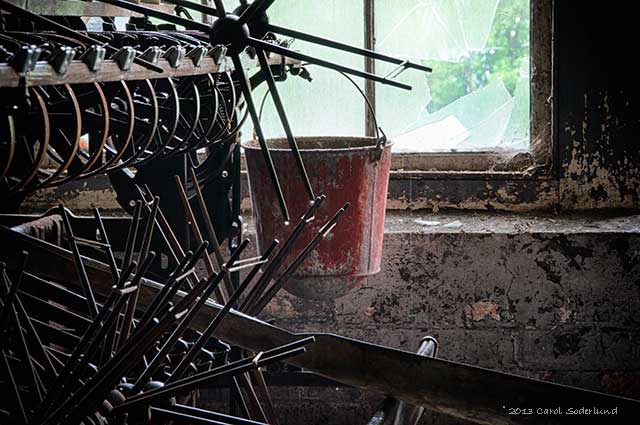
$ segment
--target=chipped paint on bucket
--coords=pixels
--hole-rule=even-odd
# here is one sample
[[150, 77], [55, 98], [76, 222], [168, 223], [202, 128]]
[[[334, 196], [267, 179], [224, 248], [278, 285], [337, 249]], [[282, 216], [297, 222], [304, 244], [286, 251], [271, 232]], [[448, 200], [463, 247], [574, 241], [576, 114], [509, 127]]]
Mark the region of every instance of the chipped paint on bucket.
[[[318, 246], [301, 266], [285, 288], [289, 292], [300, 297], [316, 299], [331, 299], [339, 297], [360, 286], [366, 278], [380, 271], [386, 201], [391, 160], [391, 144], [387, 143], [380, 158], [376, 160], [376, 138], [339, 137], [304, 137], [297, 140], [315, 195], [326, 195], [326, 201], [315, 214], [316, 219], [309, 224], [296, 243], [287, 263], [291, 262], [295, 256], [331, 216], [348, 201], [351, 205], [336, 227]], [[284, 241], [310, 204], [302, 180], [297, 170], [294, 158], [285, 139], [273, 139], [268, 142], [276, 171], [278, 175], [293, 223], [289, 226], [284, 223], [260, 148], [255, 140], [244, 145], [246, 155], [252, 203], [260, 253], [267, 248], [273, 239]]]

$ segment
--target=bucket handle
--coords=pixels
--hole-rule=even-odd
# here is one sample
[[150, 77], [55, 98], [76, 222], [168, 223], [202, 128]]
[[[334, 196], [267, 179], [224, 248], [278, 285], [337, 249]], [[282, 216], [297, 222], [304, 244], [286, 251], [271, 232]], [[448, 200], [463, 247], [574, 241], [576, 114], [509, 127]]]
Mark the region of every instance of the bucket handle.
[[361, 95], [365, 101], [368, 110], [370, 114], [373, 119], [376, 130], [376, 146], [374, 155], [376, 160], [380, 160], [382, 156], [383, 151], [388, 141], [387, 136], [379, 125], [374, 108], [370, 101], [364, 92], [356, 82], [348, 75], [340, 71], [336, 71], [344, 77], [351, 82], [351, 83], [357, 90]]
[[[373, 119], [376, 130], [376, 144], [374, 154], [375, 160], [380, 160], [383, 152], [388, 142], [386, 134], [378, 124], [378, 122], [374, 108], [364, 92], [350, 76], [340, 71], [335, 71], [348, 79], [361, 95], [365, 101], [370, 115]], [[261, 119], [266, 100], [269, 93], [268, 87], [261, 102], [259, 113], [259, 119]], [[305, 66], [314, 65], [306, 63]]]

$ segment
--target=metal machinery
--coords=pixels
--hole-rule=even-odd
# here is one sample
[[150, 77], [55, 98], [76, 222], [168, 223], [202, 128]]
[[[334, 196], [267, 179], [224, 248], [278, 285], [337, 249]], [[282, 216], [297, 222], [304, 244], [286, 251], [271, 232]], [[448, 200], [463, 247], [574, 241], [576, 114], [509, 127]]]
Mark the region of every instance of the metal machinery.
[[[329, 62], [289, 49], [277, 36], [292, 37], [399, 65], [395, 75], [406, 69], [429, 72], [430, 68], [272, 24], [265, 13], [275, 0], [257, 0], [228, 13], [220, 0], [214, 8], [182, 0], [168, 0], [156, 7], [124, 0], [24, 2], [0, 0], [0, 209], [3, 213], [0, 225], [0, 381], [4, 391], [0, 409], [0, 424], [256, 424], [278, 422], [264, 375], [266, 368], [284, 362], [284, 372], [306, 378], [316, 376], [389, 396], [370, 423], [417, 423], [424, 407], [480, 423], [568, 423], [571, 417], [509, 416], [504, 407], [537, 404], [569, 405], [576, 400], [629, 414], [639, 413], [636, 401], [504, 374], [435, 358], [436, 342], [427, 337], [417, 355], [328, 334], [296, 334], [255, 319], [324, 236], [334, 229], [348, 205], [341, 207], [300, 252], [292, 252], [293, 245], [325, 198], [311, 187], [275, 83], [289, 75], [309, 76], [303, 64], [313, 64], [402, 89], [410, 88], [396, 81]], [[256, 258], [241, 258], [249, 242], [243, 238], [240, 211], [240, 171], [239, 128], [250, 117], [271, 176], [282, 218], [292, 223], [289, 238], [275, 242]], [[56, 206], [39, 218], [17, 215], [21, 202], [34, 191], [102, 174], [108, 175], [127, 217], [76, 217], [62, 206]], [[250, 93], [260, 83], [267, 83], [311, 204], [304, 217], [290, 217]], [[210, 385], [227, 385], [231, 390], [234, 408], [227, 414], [199, 409], [195, 390]], [[80, 16], [102, 16], [102, 31], [89, 31]], [[116, 31], [113, 16], [132, 16], [125, 31]], [[196, 22], [190, 16], [195, 11], [214, 18], [212, 25]]]

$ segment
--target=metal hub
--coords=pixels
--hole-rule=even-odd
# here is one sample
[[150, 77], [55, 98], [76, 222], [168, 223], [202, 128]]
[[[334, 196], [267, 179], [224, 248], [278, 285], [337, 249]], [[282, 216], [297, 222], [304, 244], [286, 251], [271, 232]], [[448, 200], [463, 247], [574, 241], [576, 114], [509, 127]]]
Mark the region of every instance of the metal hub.
[[226, 45], [230, 54], [240, 54], [249, 44], [249, 39], [251, 35], [249, 25], [240, 23], [238, 15], [229, 14], [224, 17], [216, 20], [212, 25], [209, 33], [210, 39], [213, 45]]

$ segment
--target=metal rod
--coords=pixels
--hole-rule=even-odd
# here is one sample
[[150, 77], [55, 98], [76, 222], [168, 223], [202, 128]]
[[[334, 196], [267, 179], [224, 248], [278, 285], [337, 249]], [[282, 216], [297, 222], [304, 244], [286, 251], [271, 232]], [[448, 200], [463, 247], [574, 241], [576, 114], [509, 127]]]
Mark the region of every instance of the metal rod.
[[380, 53], [373, 50], [356, 47], [347, 44], [324, 38], [293, 29], [287, 28], [272, 24], [269, 24], [267, 28], [272, 32], [305, 41], [344, 51], [362, 56], [395, 64], [408, 68], [419, 70], [425, 72], [432, 72], [432, 68]]
[[15, 377], [11, 369], [5, 350], [1, 350], [1, 354], [3, 362], [12, 391], [11, 392], [14, 396], [17, 407], [18, 413], [21, 417], [16, 419], [22, 422], [19, 423], [26, 424], [28, 423], [27, 415], [20, 394]]
[[[180, 362], [175, 368], [172, 374], [167, 380], [168, 383], [181, 379], [188, 367], [213, 334], [226, 315], [228, 313], [259, 271], [260, 267], [258, 264], [252, 269], [221, 310], [216, 315], [209, 325], [202, 333], [194, 344], [189, 349]], [[263, 259], [268, 259], [279, 242], [275, 240], [262, 256]]]
[[187, 425], [226, 425], [226, 423], [217, 421], [216, 420], [199, 416], [192, 414], [151, 406], [149, 409], [151, 416], [150, 424], [158, 424], [167, 423]]
[[[32, 382], [32, 387], [36, 395], [37, 402], [42, 402], [43, 390], [41, 387], [41, 382], [38, 376], [37, 371], [32, 360], [25, 336], [26, 329], [23, 329], [15, 304], [5, 304], [5, 309], [9, 308], [12, 310], [16, 326], [16, 330], [20, 344], [20, 348], [25, 361], [29, 366], [29, 376]], [[13, 287], [17, 285], [12, 285]]]
[[[64, 374], [68, 373], [71, 367], [75, 367], [74, 364], [77, 360], [79, 356], [85, 354], [86, 346], [90, 340], [95, 339], [94, 334], [97, 326], [102, 326], [102, 322], [105, 316], [109, 311], [114, 303], [123, 295], [121, 291], [126, 281], [137, 265], [133, 263], [124, 271], [117, 285], [113, 287], [112, 292], [108, 298], [96, 319], [90, 323], [83, 336], [80, 342], [75, 348], [70, 359], [56, 381], [51, 387], [47, 395], [49, 396], [58, 390], [64, 383], [65, 378]], [[143, 264], [142, 269], [146, 270], [147, 264]]]
[[[189, 166], [189, 171], [196, 198], [201, 214], [203, 218], [208, 237], [212, 247], [217, 264], [220, 270], [224, 262], [224, 260], [218, 238], [213, 224], [203, 195], [193, 166]], [[233, 293], [233, 286], [229, 277], [226, 273], [224, 276], [224, 282], [226, 286], [227, 293], [229, 294]]]
[[[178, 240], [161, 210], [159, 210], [158, 213], [156, 226], [168, 249], [172, 260], [177, 264], [180, 262], [179, 258], [183, 258], [185, 256], [185, 252], [181, 246]], [[148, 196], [152, 196], [150, 189], [146, 185], [144, 190], [136, 185], [141, 197], [146, 201]], [[192, 288], [195, 282], [191, 276], [188, 281]], [[197, 275], [193, 274], [196, 280], [198, 279]], [[146, 210], [149, 210], [148, 205]], [[149, 194], [145, 193], [145, 190]]]
[[215, 4], [218, 16], [221, 18], [226, 16], [226, 11], [225, 9], [223, 0], [214, 0], [214, 4]]
[[345, 206], [338, 210], [334, 216], [320, 229], [315, 237], [304, 248], [298, 255], [289, 267], [285, 271], [267, 291], [263, 297], [249, 310], [250, 314], [255, 315], [260, 313], [276, 294], [293, 275], [297, 269], [307, 257], [327, 234], [331, 231], [340, 218], [349, 207], [349, 202]]
[[[131, 330], [141, 288], [141, 285], [136, 285], [137, 288], [134, 295], [128, 299], [123, 321], [120, 330], [120, 339], [125, 339], [129, 337]], [[141, 269], [137, 271], [135, 279], [138, 283], [150, 267], [156, 256], [155, 252], [150, 252], [146, 257], [142, 265]]]
[[274, 0], [256, 0], [247, 7], [244, 11], [239, 18], [239, 24], [245, 24], [252, 20], [254, 17], [258, 17], [262, 14], [264, 14], [269, 7], [276, 1]]
[[96, 301], [89, 281], [79, 249], [74, 239], [74, 236], [69, 217], [67, 212], [63, 205], [59, 206], [60, 213], [63, 219], [63, 225], [74, 259], [78, 275], [81, 283], [88, 307], [90, 316], [94, 319], [98, 314], [98, 310]]
[[219, 16], [217, 9], [201, 4], [186, 0], [163, 0], [164, 3], [172, 4], [196, 11], [201, 13], [206, 14], [213, 16]]
[[197, 248], [195, 253], [189, 256], [189, 258], [185, 257], [185, 261], [181, 262], [173, 273], [172, 273], [162, 289], [157, 295], [139, 322], [142, 323], [152, 318], [163, 304], [168, 303], [174, 297], [181, 285], [181, 281], [177, 281], [177, 277], [185, 270], [192, 268], [202, 255], [207, 248], [208, 242], [205, 241]]
[[266, 269], [248, 295], [243, 301], [240, 307], [240, 311], [247, 312], [257, 301], [261, 296], [273, 276], [277, 271], [283, 262], [288, 256], [296, 241], [306, 226], [313, 217], [315, 212], [324, 202], [326, 197], [323, 195], [316, 199], [313, 205], [310, 206], [287, 238], [285, 242], [276, 255], [269, 264]]
[[309, 199], [312, 203], [315, 200], [315, 196], [295, 137], [286, 114], [283, 103], [278, 90], [269, 64], [265, 53], [261, 48], [256, 48], [256, 52], [262, 72], [266, 80], [269, 90], [284, 130], [287, 138], [288, 143], [294, 157], [298, 171], [301, 177]]
[[[116, 284], [120, 279], [120, 275], [110, 243], [103, 221], [98, 208], [94, 208], [93, 213], [100, 234], [100, 238], [104, 245], [105, 254], [112, 273], [114, 284]], [[105, 352], [110, 356], [115, 345], [117, 337], [118, 326], [116, 322], [112, 330], [109, 334], [105, 343]]]
[[151, 242], [153, 237], [154, 230], [156, 217], [158, 212], [160, 202], [160, 198], [156, 196], [154, 199], [153, 204], [151, 210], [148, 214], [140, 250], [138, 260], [140, 262], [142, 258], [146, 258], [149, 251]]
[[172, 411], [188, 414], [196, 414], [201, 417], [220, 421], [226, 424], [239, 425], [265, 425], [267, 424], [246, 419], [228, 415], [220, 413], [179, 404], [172, 406]]
[[[197, 223], [197, 221], [181, 179], [177, 174], [174, 178], [179, 196], [181, 200], [196, 243], [200, 244], [204, 242], [202, 234]], [[212, 260], [208, 252], [204, 252], [204, 261], [207, 271], [210, 275], [222, 271], [220, 267], [217, 271], [215, 268]], [[220, 288], [216, 288], [216, 298], [221, 303], [225, 303], [227, 298], [227, 297]], [[213, 245], [217, 244], [217, 240]]]
[[145, 393], [133, 396], [125, 402], [113, 408], [115, 413], [129, 411], [141, 405], [145, 405], [160, 397], [172, 396], [174, 394], [188, 391], [212, 379], [218, 379], [227, 375], [236, 375], [264, 365], [269, 363], [293, 356], [304, 352], [304, 347], [315, 340], [312, 336], [261, 353], [253, 357], [240, 360], [195, 375], [175, 382]]
[[17, 269], [14, 278], [7, 282], [7, 277], [5, 271], [2, 269], [2, 278], [5, 279], [5, 283], [9, 286], [7, 295], [3, 302], [4, 302], [0, 316], [0, 332], [4, 332], [8, 327], [10, 318], [13, 311], [14, 301], [16, 300], [18, 291], [22, 281], [22, 276], [28, 260], [29, 254], [25, 251], [21, 251], [19, 256]]
[[[83, 358], [86, 358], [85, 354], [89, 348], [92, 341], [96, 339], [95, 337], [102, 327], [104, 322], [107, 318], [111, 309], [116, 303], [120, 297], [117, 291], [117, 287], [113, 287], [111, 293], [105, 302], [101, 310], [89, 326], [85, 331], [80, 340], [73, 350], [70, 357], [54, 382], [48, 389], [43, 401], [32, 417], [32, 422], [36, 422], [49, 412], [53, 406], [52, 405], [64, 395], [63, 389], [69, 386], [69, 383]], [[132, 263], [123, 273], [121, 277], [128, 278], [136, 265]]]
[[[194, 300], [200, 294], [199, 300], [193, 306], [189, 305], [192, 303], [191, 299], [183, 298], [176, 308], [179, 311], [185, 308], [190, 310], [183, 318], [178, 326], [167, 339], [165, 343], [149, 365], [137, 380], [134, 387], [134, 392], [137, 392], [156, 371], [177, 340], [184, 332], [200, 309], [209, 298], [209, 297], [222, 280], [222, 277], [225, 272], [212, 275], [201, 287], [194, 288], [191, 292]], [[236, 261], [249, 244], [249, 240], [245, 240], [241, 245], [231, 256], [226, 265], [230, 266]]]
[[123, 260], [123, 268], [126, 268], [130, 264], [132, 260], [136, 242], [140, 218], [142, 203], [141, 201], [136, 201], [134, 208], [132, 217], [128, 231], [125, 247], [124, 255]]
[[157, 18], [178, 25], [182, 26], [188, 29], [203, 31], [207, 34], [210, 28], [209, 25], [204, 24], [174, 15], [166, 13], [161, 11], [124, 0], [100, 0], [101, 2], [113, 5], [121, 8], [148, 16]]
[[27, 332], [29, 333], [30, 338], [29, 340], [32, 344], [32, 351], [37, 353], [42, 363], [48, 366], [48, 372], [46, 375], [47, 381], [51, 381], [57, 377], [57, 372], [49, 356], [45, 350], [42, 342], [32, 322], [25, 309], [20, 296], [17, 296], [15, 303], [21, 323], [23, 323]]
[[191, 306], [189, 311], [182, 319], [176, 328], [167, 338], [162, 346], [149, 364], [135, 382], [132, 393], [136, 393], [142, 390], [142, 388], [158, 369], [177, 341], [183, 334], [195, 316], [201, 306], [206, 302], [213, 291], [222, 280], [222, 273], [210, 275], [209, 280], [203, 280], [201, 285], [196, 286], [191, 292], [194, 293], [194, 299], [200, 295], [195, 305]]
[[233, 54], [232, 59], [238, 79], [241, 88], [250, 114], [253, 122], [256, 133], [272, 184], [275, 191], [278, 202], [285, 221], [290, 220], [288, 211], [280, 183], [277, 176], [269, 149], [261, 126], [260, 119], [251, 95], [251, 90], [248, 79], [241, 62], [240, 58], [237, 54]]
[[[126, 302], [125, 313], [120, 326], [117, 338], [114, 344], [114, 351], [117, 351], [124, 341], [130, 335], [133, 322], [133, 314], [129, 315], [129, 306], [133, 305], [132, 310], [134, 314], [135, 312], [137, 300], [130, 296]], [[130, 284], [132, 286], [137, 287], [136, 292], [136, 296], [138, 296], [142, 278], [148, 271], [156, 257], [156, 253], [152, 251], [147, 256], [134, 276]], [[131, 265], [134, 265], [134, 271], [135, 269], [135, 262]]]
[[391, 80], [363, 71], [361, 71], [320, 59], [274, 44], [251, 37], [249, 38], [251, 45], [255, 48], [261, 48], [264, 50], [294, 59], [296, 59], [341, 72], [374, 81], [383, 84], [406, 90], [412, 90], [412, 86]]
[[[139, 329], [140, 339], [131, 338], [117, 355], [111, 359], [93, 376], [70, 397], [60, 404], [54, 412], [42, 422], [55, 423], [59, 418], [64, 423], [75, 423], [75, 418], [79, 416], [83, 416], [86, 410], [88, 402], [95, 398], [96, 393], [100, 393], [104, 396], [102, 389], [106, 387], [106, 383], [110, 384], [115, 383], [113, 378], [117, 373], [116, 382], [122, 376], [121, 371], [123, 362], [127, 360], [131, 360], [132, 351], [136, 351], [136, 345], [141, 347], [151, 339], [156, 339], [159, 335], [161, 330], [159, 321], [156, 320]], [[134, 365], [126, 365], [131, 368]]]

